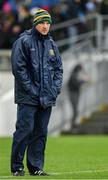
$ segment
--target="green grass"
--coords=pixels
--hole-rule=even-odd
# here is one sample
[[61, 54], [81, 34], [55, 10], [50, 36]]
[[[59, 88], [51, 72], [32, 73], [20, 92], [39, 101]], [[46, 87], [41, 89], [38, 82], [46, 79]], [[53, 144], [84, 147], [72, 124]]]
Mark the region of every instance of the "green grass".
[[29, 176], [25, 163], [25, 169], [26, 173], [24, 177], [13, 177], [10, 172], [10, 156], [12, 139], [10, 138], [0, 138], [0, 180], [3, 179], [108, 179], [108, 137], [106, 136], [68, 136], [64, 137], [48, 137], [47, 145], [46, 149], [45, 168], [44, 166], [45, 171], [46, 171], [52, 175], [45, 177], [35, 177]]

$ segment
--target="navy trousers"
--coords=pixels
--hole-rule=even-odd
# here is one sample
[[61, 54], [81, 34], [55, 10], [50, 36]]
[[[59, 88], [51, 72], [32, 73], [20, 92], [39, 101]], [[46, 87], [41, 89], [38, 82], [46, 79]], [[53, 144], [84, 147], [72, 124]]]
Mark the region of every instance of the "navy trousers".
[[20, 169], [24, 169], [23, 161], [25, 153], [25, 150], [27, 150], [27, 155], [26, 157], [27, 161], [27, 165], [29, 172], [34, 172], [37, 168], [42, 169], [43, 169], [44, 161], [44, 154], [47, 137], [47, 129], [49, 120], [51, 113], [52, 107], [49, 107], [45, 109], [39, 106], [34, 106], [22, 104], [19, 104], [17, 108], [17, 115], [16, 130], [13, 135], [13, 139], [11, 157], [11, 172], [14, 172]]

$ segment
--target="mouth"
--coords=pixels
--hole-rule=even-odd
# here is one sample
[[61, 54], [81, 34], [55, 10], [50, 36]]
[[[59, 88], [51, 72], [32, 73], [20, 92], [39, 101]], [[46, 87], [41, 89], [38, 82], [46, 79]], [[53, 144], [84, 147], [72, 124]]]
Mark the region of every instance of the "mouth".
[[44, 29], [42, 30], [46, 32], [47, 30], [48, 29]]
[[47, 33], [47, 30], [43, 30], [43, 33]]

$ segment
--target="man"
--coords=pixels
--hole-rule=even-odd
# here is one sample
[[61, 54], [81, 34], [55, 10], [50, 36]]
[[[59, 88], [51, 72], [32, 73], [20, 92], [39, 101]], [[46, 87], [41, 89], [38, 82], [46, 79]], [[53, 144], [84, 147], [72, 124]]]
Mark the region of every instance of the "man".
[[71, 120], [70, 133], [73, 133], [75, 129], [77, 126], [76, 122], [78, 114], [78, 106], [80, 94], [81, 88], [85, 83], [89, 82], [89, 79], [87, 73], [86, 74], [85, 70], [81, 64], [77, 64], [73, 69], [69, 78], [68, 83], [69, 96], [72, 107], [73, 113]]
[[62, 73], [63, 75], [62, 62], [59, 53], [54, 41], [52, 39], [49, 34], [49, 31], [51, 22], [51, 18], [50, 14], [46, 11], [42, 9], [38, 9], [34, 16], [33, 27], [32, 29], [24, 32], [20, 37], [14, 44], [13, 46], [11, 60], [12, 58], [12, 71], [15, 78], [15, 101], [18, 105], [17, 110], [17, 114], [16, 131], [14, 132], [13, 139], [11, 158], [11, 172], [16, 176], [24, 176], [24, 168], [23, 161], [26, 148], [27, 150], [27, 167], [29, 171], [30, 175], [48, 175], [43, 171], [44, 161], [44, 154], [47, 136], [47, 128], [49, 120], [51, 114], [52, 106], [55, 105], [56, 99], [61, 90], [62, 84]]

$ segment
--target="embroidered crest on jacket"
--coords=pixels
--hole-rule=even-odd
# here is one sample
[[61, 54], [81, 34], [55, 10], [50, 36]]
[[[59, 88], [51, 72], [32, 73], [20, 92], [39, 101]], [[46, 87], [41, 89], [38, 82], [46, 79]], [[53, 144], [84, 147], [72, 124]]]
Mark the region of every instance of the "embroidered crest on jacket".
[[54, 51], [55, 50], [51, 49], [50, 48], [49, 53], [52, 57], [53, 56], [55, 55]]

